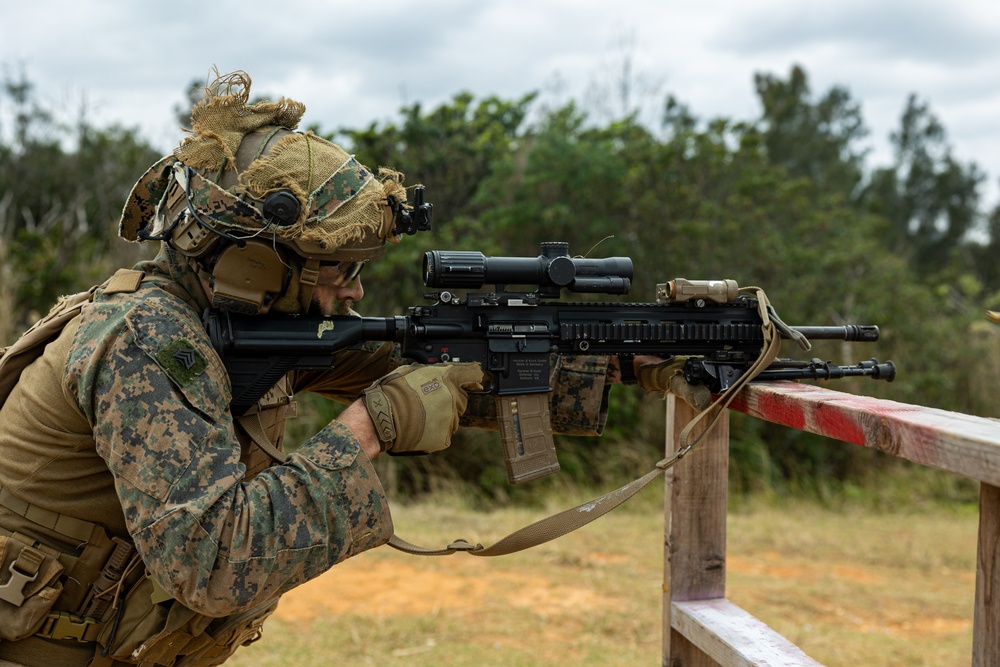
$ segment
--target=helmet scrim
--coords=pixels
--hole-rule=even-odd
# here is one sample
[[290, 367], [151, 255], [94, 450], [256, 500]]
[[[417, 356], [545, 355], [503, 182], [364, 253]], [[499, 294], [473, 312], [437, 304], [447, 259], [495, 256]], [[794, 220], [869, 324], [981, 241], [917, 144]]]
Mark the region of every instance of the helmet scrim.
[[[393, 213], [388, 204], [389, 196], [402, 203], [407, 198], [400, 173], [382, 169], [378, 178], [343, 149], [311, 132], [294, 132], [305, 109], [301, 103], [287, 99], [249, 104], [250, 77], [242, 71], [219, 77], [206, 88], [206, 97], [193, 108], [191, 135], [170, 155], [153, 166], [134, 187], [121, 218], [120, 233], [126, 240], [139, 241], [168, 235], [189, 207], [214, 229], [237, 238], [265, 238], [290, 247], [300, 256], [328, 261], [372, 259], [381, 255], [393, 224]], [[265, 216], [268, 196], [282, 191], [286, 202], [298, 205], [294, 219], [277, 221]]]

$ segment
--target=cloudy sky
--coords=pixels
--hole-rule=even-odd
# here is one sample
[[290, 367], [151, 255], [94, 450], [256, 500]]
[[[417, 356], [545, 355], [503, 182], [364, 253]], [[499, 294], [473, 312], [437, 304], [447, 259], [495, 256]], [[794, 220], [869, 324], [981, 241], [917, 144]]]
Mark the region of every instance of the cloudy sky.
[[1000, 3], [995, 0], [840, 0], [835, 3], [804, 0], [620, 0], [612, 2], [593, 0], [440, 0], [368, 2], [285, 0], [279, 3], [175, 0], [155, 3], [100, 0], [2, 2], [0, 14], [0, 63], [10, 72], [22, 67], [46, 101], [71, 111], [86, 106], [91, 123], [139, 126], [146, 138], [167, 152], [180, 138], [173, 112], [191, 80], [205, 79], [213, 65], [223, 72], [244, 68], [254, 79], [254, 92], [288, 96], [307, 103], [306, 121], [330, 129], [393, 120], [401, 105], [419, 102], [430, 108], [462, 90], [512, 99], [538, 89], [543, 104], [557, 104], [572, 98], [587, 101], [596, 114], [619, 101], [609, 88], [626, 61], [631, 66], [632, 99], [652, 116], [669, 92], [700, 118], [753, 119], [760, 112], [752, 89], [755, 71], [786, 76], [793, 63], [804, 66], [817, 97], [835, 85], [845, 86], [859, 103], [870, 131], [871, 167], [891, 161], [888, 140], [910, 93], [918, 93], [943, 123], [959, 160], [976, 162], [989, 176], [988, 198], [995, 201], [1000, 170]]

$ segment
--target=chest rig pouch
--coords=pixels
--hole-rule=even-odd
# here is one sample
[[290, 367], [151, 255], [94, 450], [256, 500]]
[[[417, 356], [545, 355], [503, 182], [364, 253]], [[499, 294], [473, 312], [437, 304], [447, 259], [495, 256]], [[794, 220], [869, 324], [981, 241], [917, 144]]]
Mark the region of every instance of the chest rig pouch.
[[111, 618], [106, 619], [103, 632], [98, 638], [98, 651], [90, 666], [95, 667], [109, 667], [123, 663], [147, 666], [206, 667], [222, 664], [241, 646], [247, 645], [260, 638], [262, 625], [277, 607], [278, 599], [273, 599], [240, 613], [221, 618], [204, 616], [169, 598], [151, 577], [143, 575], [130, 589], [123, 603]]
[[0, 535], [0, 640], [16, 641], [33, 635], [44, 623], [54, 603], [64, 589], [59, 578], [64, 569], [58, 558], [60, 553], [36, 543], [22, 534], [15, 533], [8, 535]]
[[[0, 641], [17, 641], [34, 635], [56, 615], [51, 610], [64, 591], [62, 576], [66, 567], [71, 564], [59, 551], [40, 543], [28, 535], [0, 529]], [[48, 344], [57, 338], [64, 328], [92, 298], [96, 288], [60, 299], [47, 315], [35, 323], [12, 345], [0, 348], [0, 407], [2, 407], [18, 382], [24, 369], [40, 356]], [[30, 507], [25, 508], [0, 486], [0, 504], [21, 514], [32, 511]], [[140, 272], [134, 285], [142, 280]], [[83, 562], [79, 559], [72, 559], [72, 563]], [[39, 515], [35, 512], [31, 515], [37, 519]]]
[[[72, 529], [66, 537], [69, 543], [85, 543], [84, 553], [92, 556], [72, 557], [23, 534], [0, 530], [0, 643], [25, 641], [27, 647], [38, 637], [97, 647], [78, 664], [99, 667], [130, 665], [185, 667], [209, 667], [223, 663], [240, 647], [259, 639], [262, 625], [279, 604], [277, 598], [222, 619], [205, 616], [172, 599], [146, 571], [132, 544], [121, 539], [110, 540], [99, 527], [64, 516], [22, 505], [0, 487], [0, 505], [60, 533], [60, 525]], [[281, 450], [285, 419], [296, 415], [290, 382], [286, 376], [246, 415], [237, 419], [237, 433], [248, 478], [286, 459]], [[96, 288], [59, 301], [49, 314], [29, 329], [14, 345], [0, 349], [0, 407], [4, 403], [23, 371], [83, 308], [93, 298]], [[121, 270], [102, 286], [105, 294], [137, 291], [145, 276], [139, 271]], [[46, 655], [43, 647], [36, 655]]]

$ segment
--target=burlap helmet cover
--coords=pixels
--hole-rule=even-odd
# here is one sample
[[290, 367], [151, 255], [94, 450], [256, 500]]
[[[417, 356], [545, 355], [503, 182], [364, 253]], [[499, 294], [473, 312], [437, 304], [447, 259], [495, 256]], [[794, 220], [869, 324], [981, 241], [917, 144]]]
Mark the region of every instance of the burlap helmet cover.
[[[300, 103], [283, 97], [276, 102], [248, 103], [251, 80], [243, 71], [221, 76], [206, 88], [206, 96], [193, 110], [191, 135], [171, 155], [154, 165], [135, 185], [123, 213], [119, 234], [129, 240], [143, 240], [137, 232], [153, 218], [152, 234], [160, 233], [169, 220], [165, 195], [172, 177], [185, 184], [198, 211], [210, 217], [213, 225], [227, 232], [244, 236], [258, 235], [264, 228], [305, 257], [357, 260], [381, 255], [394, 218], [387, 204], [387, 196], [405, 202], [402, 174], [382, 169], [378, 178], [340, 147], [311, 132], [294, 132], [306, 107]], [[260, 214], [260, 204], [269, 193], [288, 189], [300, 202], [299, 220], [286, 227], [269, 225]], [[238, 169], [238, 151], [248, 135], [265, 132], [270, 128], [281, 131], [281, 137], [265, 154], [257, 156], [245, 169]], [[227, 171], [237, 170], [235, 184], [226, 190], [212, 181], [221, 181]]]

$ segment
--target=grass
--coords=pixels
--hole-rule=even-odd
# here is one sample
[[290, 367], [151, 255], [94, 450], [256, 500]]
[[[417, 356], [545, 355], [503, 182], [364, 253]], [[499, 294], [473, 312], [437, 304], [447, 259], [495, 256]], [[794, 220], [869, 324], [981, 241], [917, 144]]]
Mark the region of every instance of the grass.
[[967, 664], [970, 660], [978, 513], [969, 506], [924, 508], [920, 513], [874, 513], [855, 508], [836, 513], [813, 506], [771, 507], [731, 516], [728, 528], [727, 592], [731, 600], [749, 610], [820, 662], [829, 665], [891, 665], [936, 666]]
[[[260, 642], [241, 650], [230, 664], [245, 666], [355, 664], [434, 666], [648, 665], [661, 664], [662, 554], [663, 515], [660, 495], [648, 490], [621, 509], [577, 532], [519, 555], [489, 559], [460, 554], [441, 558], [417, 558], [384, 547], [352, 559], [286, 596]], [[867, 511], [854, 505], [834, 511], [814, 503], [767, 499], [735, 505], [728, 522], [727, 596], [827, 666], [968, 665], [971, 649], [977, 517], [974, 506], [921, 506], [919, 513]], [[583, 496], [553, 500], [545, 510], [506, 509], [487, 513], [468, 511], [460, 499], [436, 499], [394, 509], [396, 528], [403, 538], [429, 546], [444, 545], [459, 536], [487, 544], [544, 514], [587, 499]]]

